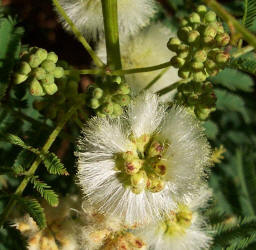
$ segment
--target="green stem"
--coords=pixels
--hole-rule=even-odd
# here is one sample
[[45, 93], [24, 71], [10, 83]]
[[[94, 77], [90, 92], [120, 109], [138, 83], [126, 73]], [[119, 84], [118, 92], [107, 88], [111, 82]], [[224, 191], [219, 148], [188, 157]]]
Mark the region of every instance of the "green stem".
[[255, 49], [256, 47], [256, 36], [255, 36], [249, 31], [238, 21], [223, 8], [219, 3], [214, 0], [202, 0], [211, 8], [222, 18], [226, 21], [228, 25], [233, 26], [236, 30], [236, 31], [240, 33], [243, 39], [253, 46]]
[[[245, 25], [246, 20], [248, 12], [248, 0], [245, 0], [245, 4], [244, 2], [245, 7], [243, 8], [245, 8], [243, 17], [242, 22], [243, 25]], [[243, 39], [240, 39], [238, 43], [238, 44], [237, 48], [240, 49], [242, 48], [243, 43]]]
[[167, 63], [163, 63], [158, 65], [148, 67], [140, 68], [131, 69], [123, 70], [119, 70], [111, 71], [107, 74], [112, 75], [122, 75], [129, 74], [140, 73], [153, 71], [161, 69], [172, 66], [170, 62], [165, 62]]
[[169, 92], [170, 92], [175, 89], [181, 84], [189, 82], [193, 79], [191, 78], [187, 78], [189, 79], [183, 79], [172, 84], [162, 89], [157, 92], [158, 95], [161, 96]]
[[104, 20], [104, 25], [105, 35], [107, 54], [107, 64], [109, 65], [111, 69], [117, 69], [117, 70], [122, 68], [121, 59], [120, 47], [119, 40], [118, 21], [118, 17], [117, 0], [101, 0]]
[[233, 53], [231, 54], [233, 58], [237, 58], [238, 57], [254, 50], [255, 48], [253, 46], [247, 45], [249, 46], [244, 47], [240, 49], [239, 49]]
[[73, 74], [71, 73], [75, 71], [76, 72], [77, 72], [82, 75], [100, 75], [104, 73], [104, 70], [101, 68], [97, 69], [90, 69], [74, 70], [65, 70], [65, 74], [68, 75]]
[[163, 69], [154, 79], [150, 82], [149, 83], [144, 89], [146, 90], [150, 88], [164, 75], [170, 68], [171, 67], [167, 67]]
[[[42, 161], [40, 157], [37, 157], [27, 172], [27, 175], [20, 184], [16, 190], [14, 194], [9, 201], [0, 219], [0, 229], [9, 216], [16, 204], [15, 196], [21, 196], [23, 192], [28, 184], [30, 180], [31, 176], [33, 176], [41, 162]], [[65, 125], [66, 123], [71, 117], [73, 113], [76, 109], [78, 107], [72, 107], [66, 114], [53, 131], [50, 135], [42, 149], [43, 152], [47, 152], [50, 148]]]
[[60, 4], [58, 0], [52, 0], [54, 5], [55, 5], [58, 12], [62, 15], [65, 20], [69, 25], [71, 28], [71, 29], [76, 37], [81, 43], [90, 55], [92, 58], [95, 64], [99, 67], [103, 67], [105, 66], [103, 62], [101, 60], [96, 54], [91, 47], [84, 37], [74, 24], [70, 18], [69, 18], [64, 10]]

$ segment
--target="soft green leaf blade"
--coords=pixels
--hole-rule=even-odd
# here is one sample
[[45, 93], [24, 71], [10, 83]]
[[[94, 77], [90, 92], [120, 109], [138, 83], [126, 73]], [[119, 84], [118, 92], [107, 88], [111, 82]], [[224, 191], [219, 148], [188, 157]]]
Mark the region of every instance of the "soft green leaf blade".
[[29, 214], [34, 220], [37, 224], [40, 229], [44, 229], [46, 226], [46, 220], [44, 212], [44, 210], [36, 199], [32, 198], [15, 197], [16, 199], [26, 212], [30, 213]]
[[54, 207], [58, 206], [59, 201], [58, 196], [52, 189], [51, 191], [51, 187], [47, 184], [39, 180], [38, 176], [33, 176], [30, 181], [33, 185], [33, 186], [40, 194], [50, 205]]

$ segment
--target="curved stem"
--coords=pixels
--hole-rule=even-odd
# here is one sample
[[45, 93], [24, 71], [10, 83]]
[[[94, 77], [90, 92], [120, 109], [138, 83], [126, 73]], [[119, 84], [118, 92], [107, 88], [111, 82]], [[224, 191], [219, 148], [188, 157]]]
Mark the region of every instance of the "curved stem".
[[140, 73], [153, 71], [166, 68], [166, 67], [170, 67], [171, 65], [171, 63], [169, 62], [165, 62], [167, 63], [163, 63], [158, 65], [147, 67], [131, 69], [118, 70], [107, 72], [107, 74], [112, 75], [122, 75], [129, 74]]
[[170, 68], [171, 67], [167, 67], [165, 68], [153, 79], [151, 79], [153, 80], [148, 83], [150, 84], [146, 84], [148, 85], [143, 89], [146, 90], [150, 88], [164, 75]]
[[231, 54], [233, 58], [237, 58], [238, 57], [254, 50], [255, 48], [253, 46], [247, 45], [249, 46], [244, 47], [240, 49], [239, 49], [233, 53]]
[[161, 96], [169, 92], [170, 92], [175, 89], [181, 84], [189, 82], [193, 79], [191, 78], [187, 78], [189, 79], [183, 79], [174, 83], [173, 83], [170, 85], [156, 92], [159, 96]]
[[65, 20], [69, 25], [71, 28], [71, 29], [76, 37], [81, 43], [90, 55], [92, 58], [95, 64], [99, 67], [104, 67], [104, 63], [101, 60], [96, 54], [91, 47], [84, 37], [74, 24], [70, 18], [69, 18], [64, 10], [60, 4], [58, 0], [52, 0], [58, 12], [62, 15]]
[[65, 70], [65, 74], [68, 75], [73, 73], [71, 72], [75, 72], [73, 71], [77, 72], [82, 75], [99, 75], [104, 74], [104, 69], [100, 68], [96, 69], [84, 69], [78, 70], [80, 69], [76, 70]]
[[217, 1], [213, 0], [202, 0], [211, 8], [222, 18], [227, 22], [227, 24], [234, 27], [236, 31], [240, 33], [243, 39], [253, 46], [255, 49], [256, 47], [256, 36], [255, 36], [249, 31], [238, 21], [223, 8]]
[[[23, 192], [28, 184], [30, 180], [31, 176], [33, 176], [41, 162], [42, 161], [40, 157], [37, 157], [27, 172], [27, 175], [20, 184], [16, 190], [14, 194], [10, 199], [0, 219], [0, 229], [9, 216], [16, 204], [15, 196], [21, 196]], [[66, 123], [71, 117], [73, 113], [76, 109], [76, 106], [70, 109], [59, 123], [57, 126], [50, 135], [42, 149], [43, 152], [47, 152], [50, 148], [65, 125]]]

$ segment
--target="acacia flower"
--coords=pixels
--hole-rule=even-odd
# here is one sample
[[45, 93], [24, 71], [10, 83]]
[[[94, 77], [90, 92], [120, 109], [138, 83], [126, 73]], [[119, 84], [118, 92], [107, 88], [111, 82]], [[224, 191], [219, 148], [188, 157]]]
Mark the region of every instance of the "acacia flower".
[[166, 213], [163, 219], [154, 224], [148, 226], [141, 230], [138, 234], [143, 239], [148, 243], [150, 249], [155, 250], [161, 249], [162, 250], [167, 250], [171, 249], [180, 250], [203, 250], [208, 249], [211, 243], [211, 237], [209, 233], [206, 228], [206, 224], [203, 218], [198, 211], [199, 208], [203, 208], [207, 203], [211, 195], [211, 191], [204, 187], [197, 192], [198, 193], [188, 197], [182, 201], [178, 202], [177, 208]]
[[150, 93], [144, 93], [136, 98], [129, 107], [127, 113], [117, 119], [95, 117], [91, 119], [83, 130], [80, 140], [77, 154], [78, 158], [78, 179], [86, 198], [103, 213], [113, 215], [123, 219], [128, 224], [144, 223], [161, 216], [162, 211], [169, 211], [170, 207], [177, 205], [172, 197], [181, 196], [194, 190], [200, 185], [205, 174], [205, 168], [208, 164], [210, 151], [209, 146], [198, 121], [181, 107], [175, 106], [168, 110], [160, 103], [158, 96]]
[[[169, 51], [167, 47], [167, 43], [170, 36], [174, 36], [170, 29], [161, 24], [162, 23], [158, 23], [146, 28], [136, 36], [125, 41], [120, 43], [122, 54], [121, 53], [123, 69], [139, 68], [152, 66], [167, 62], [175, 55], [174, 53]], [[157, 70], [155, 71], [126, 75], [126, 82], [128, 83], [135, 94], [142, 90], [151, 81], [163, 70]], [[170, 85], [175, 82], [179, 80], [178, 73], [177, 69], [170, 67], [166, 73], [149, 89], [151, 92], [155, 92]], [[104, 42], [99, 43], [97, 52], [100, 58], [104, 61], [106, 61], [106, 51]]]
[[[60, 0], [61, 7], [63, 7], [67, 14], [82, 33], [87, 37], [95, 40], [104, 33], [104, 29], [102, 9], [101, 0]], [[153, 0], [118, 0], [118, 12], [119, 30], [121, 38], [126, 36], [135, 34], [139, 29], [149, 24], [150, 18], [154, 15], [156, 7], [156, 2]], [[70, 29], [67, 23], [62, 18], [65, 28]]]

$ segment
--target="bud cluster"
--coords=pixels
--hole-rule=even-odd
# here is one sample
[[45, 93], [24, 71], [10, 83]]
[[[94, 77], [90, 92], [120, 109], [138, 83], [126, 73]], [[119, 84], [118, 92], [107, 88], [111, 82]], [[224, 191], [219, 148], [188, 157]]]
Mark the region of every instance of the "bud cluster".
[[122, 82], [122, 80], [119, 76], [114, 79], [109, 79], [90, 86], [88, 93], [88, 106], [94, 110], [98, 116], [102, 117], [109, 116], [114, 118], [120, 116], [123, 112], [123, 108], [127, 106], [130, 102], [130, 88], [128, 84]]
[[166, 235], [171, 236], [181, 235], [185, 233], [186, 229], [189, 228], [192, 222], [193, 213], [187, 206], [183, 205], [179, 205], [177, 210], [176, 211], [172, 211], [167, 215], [165, 216], [165, 220], [161, 223], [160, 228], [161, 226], [162, 231], [164, 231]]
[[159, 140], [152, 138], [148, 135], [144, 135], [138, 138], [131, 137], [130, 139], [132, 144], [131, 150], [124, 153], [118, 156], [116, 160], [116, 164], [117, 168], [121, 171], [120, 179], [124, 181], [126, 185], [130, 186], [133, 193], [138, 194], [142, 192], [143, 190], [147, 190], [153, 193], [159, 192], [163, 190], [165, 186], [164, 178], [167, 172], [167, 166], [165, 161], [162, 157], [167, 148], [167, 144], [162, 142]]
[[230, 36], [226, 33], [224, 31], [222, 24], [217, 21], [215, 12], [207, 10], [207, 6], [201, 5], [197, 7], [197, 11], [192, 13], [188, 18], [182, 20], [181, 25], [177, 33], [178, 37], [174, 37], [169, 39], [167, 46], [170, 50], [178, 54], [171, 59], [172, 66], [179, 69], [178, 73], [181, 78], [186, 79], [191, 77], [194, 81], [199, 82], [205, 81], [207, 77], [216, 75], [225, 65], [229, 59], [229, 55], [224, 51], [224, 47], [228, 45], [230, 41]]
[[[33, 106], [45, 116], [50, 119], [55, 120], [55, 119], [59, 120], [67, 111], [70, 107], [76, 104], [79, 104], [79, 106], [84, 107], [85, 105], [85, 94], [79, 92], [78, 88], [78, 84], [80, 80], [80, 75], [70, 66], [64, 61], [60, 61], [56, 64], [60, 67], [66, 70], [69, 70], [70, 74], [64, 76], [56, 81], [59, 90], [54, 96], [50, 96], [40, 101], [35, 101]], [[77, 112], [73, 115], [76, 117], [79, 117]]]
[[181, 85], [178, 87], [178, 91], [175, 97], [176, 101], [179, 105], [182, 105], [188, 108], [196, 115], [198, 119], [203, 120], [207, 119], [210, 113], [214, 111], [215, 111], [216, 101], [216, 97], [214, 93], [213, 86], [210, 82], [201, 83], [197, 82], [189, 82], [191, 83], [186, 83]]
[[28, 83], [30, 86], [30, 93], [35, 96], [52, 95], [58, 91], [58, 87], [55, 83], [56, 79], [62, 78], [64, 75], [64, 70], [62, 67], [56, 66], [58, 60], [58, 56], [53, 52], [48, 52], [44, 49], [35, 47], [31, 47], [29, 50], [22, 53], [20, 61], [17, 66], [15, 72], [13, 76], [13, 80], [15, 84], [20, 84], [24, 82]]

